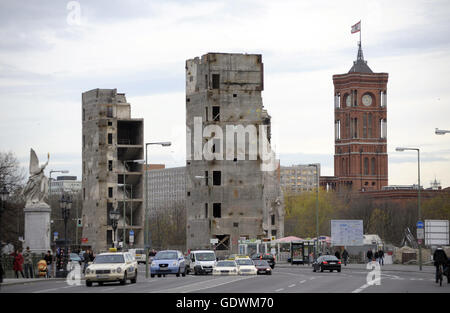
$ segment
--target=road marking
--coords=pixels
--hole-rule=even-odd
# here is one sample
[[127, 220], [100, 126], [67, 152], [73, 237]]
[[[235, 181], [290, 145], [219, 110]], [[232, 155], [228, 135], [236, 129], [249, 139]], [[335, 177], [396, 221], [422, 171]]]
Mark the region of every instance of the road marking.
[[303, 280], [299, 282], [301, 283], [301, 284], [306, 282], [306, 280]]
[[280, 289], [275, 290], [275, 292], [279, 292], [283, 290], [284, 290], [284, 288], [280, 288]]
[[297, 285], [293, 284], [289, 286], [287, 287], [290, 288], [291, 288], [296, 286]]

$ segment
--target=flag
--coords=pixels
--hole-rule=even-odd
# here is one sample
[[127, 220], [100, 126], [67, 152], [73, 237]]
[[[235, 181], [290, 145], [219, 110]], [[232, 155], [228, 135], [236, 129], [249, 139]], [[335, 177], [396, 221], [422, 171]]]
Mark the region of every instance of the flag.
[[359, 22], [351, 27], [351, 32], [352, 34], [358, 32], [362, 31], [361, 30], [361, 21], [359, 21]]

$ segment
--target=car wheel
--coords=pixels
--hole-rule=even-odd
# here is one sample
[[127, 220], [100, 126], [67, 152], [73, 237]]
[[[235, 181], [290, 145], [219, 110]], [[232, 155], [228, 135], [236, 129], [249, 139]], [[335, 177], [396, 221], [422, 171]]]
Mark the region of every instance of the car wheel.
[[321, 268], [321, 272], [325, 271], [324, 270], [322, 266]]
[[156, 276], [153, 274], [150, 275], [152, 279], [153, 278]]
[[137, 280], [138, 273], [136, 269], [134, 278], [130, 280], [132, 284], [134, 284], [138, 281]]
[[340, 268], [338, 271], [337, 269], [337, 272], [341, 272]]
[[330, 270], [330, 273], [334, 271], [332, 270]]
[[92, 285], [92, 281], [87, 281], [86, 279], [86, 285], [87, 287], [91, 287]]
[[121, 285], [125, 285], [127, 280], [127, 275], [125, 271], [124, 276], [123, 278], [120, 282]]
[[160, 278], [162, 275], [160, 274], [156, 275]]

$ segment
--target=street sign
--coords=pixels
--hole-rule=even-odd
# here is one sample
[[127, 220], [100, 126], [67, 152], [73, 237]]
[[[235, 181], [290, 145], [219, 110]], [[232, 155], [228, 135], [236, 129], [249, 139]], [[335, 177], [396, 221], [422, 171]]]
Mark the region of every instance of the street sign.
[[424, 232], [425, 233], [423, 228], [418, 228], [417, 231], [417, 239], [421, 240], [425, 238]]
[[424, 227], [424, 223], [422, 221], [418, 221], [416, 226], [417, 226], [418, 229], [423, 229]]
[[132, 243], [134, 242], [134, 231], [132, 230], [130, 230], [129, 235], [129, 242]]
[[217, 238], [214, 238], [210, 239], [210, 244], [218, 244], [219, 240]]

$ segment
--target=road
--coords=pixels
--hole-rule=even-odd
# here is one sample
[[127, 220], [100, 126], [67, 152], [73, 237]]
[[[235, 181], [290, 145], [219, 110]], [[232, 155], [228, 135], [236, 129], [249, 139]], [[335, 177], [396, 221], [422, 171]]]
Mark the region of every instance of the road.
[[386, 266], [381, 269], [379, 285], [372, 285], [367, 283], [367, 277], [370, 271], [366, 269], [364, 265], [354, 265], [343, 267], [342, 272], [313, 272], [310, 266], [293, 266], [287, 265], [277, 266], [271, 276], [238, 276], [234, 277], [205, 275], [180, 277], [170, 276], [158, 278], [145, 278], [145, 267], [140, 264], [138, 281], [135, 285], [128, 282], [125, 286], [115, 283], [105, 283], [102, 287], [95, 284], [91, 287], [86, 287], [83, 280], [81, 285], [68, 285], [65, 281], [49, 280], [22, 284], [6, 285], [1, 286], [0, 293], [450, 293], [450, 284], [445, 280], [442, 287], [434, 282], [433, 269], [429, 267], [421, 272], [410, 266]]

